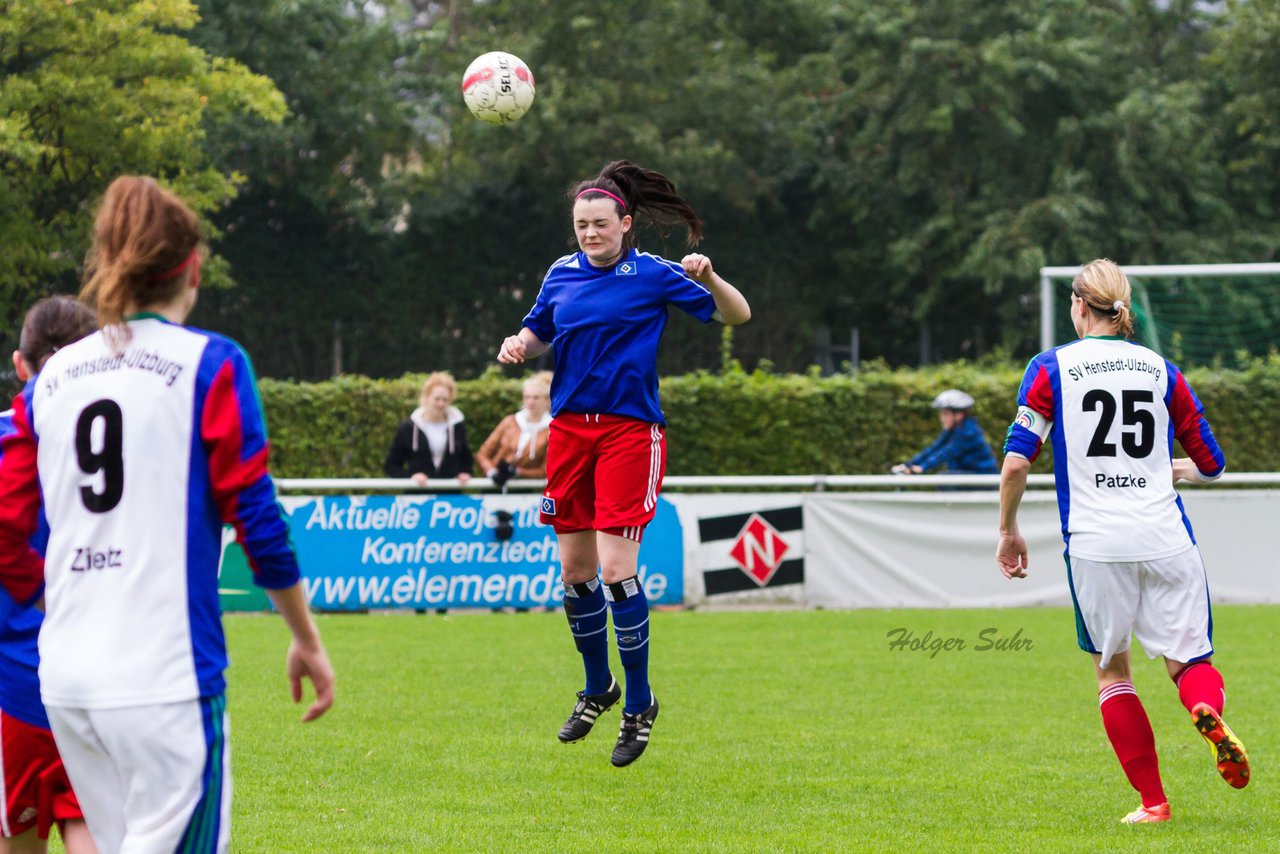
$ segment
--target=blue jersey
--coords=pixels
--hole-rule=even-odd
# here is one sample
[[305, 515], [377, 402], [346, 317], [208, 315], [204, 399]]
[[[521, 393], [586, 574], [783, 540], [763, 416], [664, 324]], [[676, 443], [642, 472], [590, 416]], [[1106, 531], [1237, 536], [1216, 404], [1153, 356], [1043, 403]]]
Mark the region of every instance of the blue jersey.
[[[48, 729], [49, 723], [40, 697], [38, 673], [38, 636], [43, 616], [42, 611], [19, 604], [0, 587], [0, 710], [30, 725]], [[47, 542], [48, 530], [42, 513], [36, 535], [32, 541], [33, 548], [42, 553]], [[14, 432], [13, 414], [12, 410], [0, 414], [0, 439]]]
[[541, 340], [554, 346], [555, 372], [551, 390], [551, 414], [566, 412], [621, 415], [652, 423], [666, 424], [658, 399], [657, 349], [668, 320], [667, 307], [671, 304], [708, 323], [717, 310], [711, 292], [686, 275], [680, 264], [632, 248], [616, 265], [597, 269], [581, 251], [557, 260], [546, 274], [537, 301], [522, 323]]

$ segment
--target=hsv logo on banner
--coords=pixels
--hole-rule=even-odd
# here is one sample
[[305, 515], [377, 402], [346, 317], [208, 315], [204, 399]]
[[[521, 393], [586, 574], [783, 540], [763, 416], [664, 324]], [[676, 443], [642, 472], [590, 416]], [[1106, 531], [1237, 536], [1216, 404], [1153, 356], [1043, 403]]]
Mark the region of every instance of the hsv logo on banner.
[[703, 572], [705, 591], [709, 595], [775, 588], [786, 585], [802, 584], [804, 580], [803, 535], [802, 508], [793, 507], [699, 519], [699, 533], [705, 565], [712, 567]]

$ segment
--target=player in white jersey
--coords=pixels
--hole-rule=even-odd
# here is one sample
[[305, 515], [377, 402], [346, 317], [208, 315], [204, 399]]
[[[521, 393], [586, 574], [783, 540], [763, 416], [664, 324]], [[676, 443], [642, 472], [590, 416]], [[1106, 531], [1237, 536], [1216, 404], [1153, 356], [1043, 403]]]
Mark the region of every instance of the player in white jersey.
[[[1178, 480], [1205, 481], [1220, 477], [1225, 464], [1200, 402], [1177, 367], [1153, 351], [1127, 340], [1133, 329], [1130, 285], [1122, 270], [1108, 259], [1087, 264], [1073, 282], [1071, 317], [1080, 339], [1036, 356], [1027, 368], [1019, 394], [1017, 417], [1009, 429], [1001, 479], [998, 566], [1009, 579], [1027, 576], [1028, 548], [1017, 527], [1017, 513], [1029, 469], [1046, 438], [1053, 443], [1056, 483], [1079, 646], [1093, 655], [1104, 728], [1128, 778], [1143, 800], [1140, 808], [1122, 818], [1128, 824], [1169, 820], [1151, 725], [1131, 682], [1130, 637], [1136, 635], [1150, 657], [1162, 656], [1193, 723], [1212, 748], [1219, 773], [1233, 787], [1242, 788], [1249, 782], [1249, 762], [1243, 746], [1222, 720], [1223, 678], [1212, 662], [1212, 625], [1206, 575], [1192, 530], [1174, 486]], [[1172, 458], [1175, 436], [1189, 458]]]
[[[230, 771], [224, 672], [227, 662], [216, 587], [223, 523], [234, 525], [254, 573], [293, 633], [286, 664], [294, 700], [301, 699], [301, 679], [311, 679], [317, 695], [303, 720], [321, 716], [333, 701], [333, 670], [306, 605], [296, 561], [268, 472], [265, 425], [251, 367], [245, 353], [229, 338], [181, 326], [197, 300], [202, 252], [198, 221], [191, 209], [151, 179], [128, 176], [113, 181], [97, 214], [82, 297], [96, 304], [102, 331], [59, 350], [15, 402], [14, 433], [5, 438], [0, 464], [0, 580], [19, 603], [45, 595], [46, 615], [39, 642], [42, 696], [59, 749], [95, 841], [102, 852], [225, 852], [229, 841]], [[27, 546], [42, 494], [51, 532], [45, 560]]]

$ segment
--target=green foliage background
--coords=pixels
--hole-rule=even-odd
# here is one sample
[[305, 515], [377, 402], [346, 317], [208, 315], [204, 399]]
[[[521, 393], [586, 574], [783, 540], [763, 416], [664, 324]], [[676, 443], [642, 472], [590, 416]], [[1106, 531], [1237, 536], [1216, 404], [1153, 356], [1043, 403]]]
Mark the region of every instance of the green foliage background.
[[[1013, 412], [1022, 369], [1006, 361], [954, 362], [922, 369], [891, 369], [874, 363], [855, 376], [824, 377], [732, 369], [722, 374], [696, 373], [663, 378], [660, 392], [668, 420], [669, 475], [875, 474], [913, 454], [936, 436], [940, 427], [929, 402], [941, 390], [958, 386], [975, 396], [975, 414], [998, 453]], [[318, 384], [264, 379], [260, 384], [271, 433], [273, 473], [281, 477], [382, 477], [381, 465], [395, 427], [415, 407], [423, 375], [408, 375], [391, 381], [349, 376]], [[1203, 403], [1232, 471], [1280, 471], [1280, 449], [1274, 441], [1274, 414], [1280, 406], [1280, 358], [1247, 360], [1237, 368], [1188, 371], [1187, 377]], [[493, 370], [475, 380], [460, 382], [457, 404], [466, 415], [472, 446], [477, 447], [501, 418], [520, 406], [520, 382]], [[1051, 453], [1047, 450], [1034, 470], [1051, 471]]]
[[[200, 18], [196, 4], [184, 0], [58, 0], [0, 0], [0, 343], [9, 343], [29, 303], [49, 293], [74, 291], [86, 249], [94, 204], [111, 180], [123, 173], [151, 174], [168, 185], [199, 212], [208, 216], [234, 195], [247, 176], [215, 162], [207, 140], [227, 126], [251, 120], [278, 126], [286, 115], [285, 100], [272, 81], [231, 58], [208, 53], [184, 38]], [[225, 261], [217, 256], [207, 268], [205, 279], [211, 286], [229, 282]], [[218, 235], [216, 224], [205, 220], [210, 236]]]
[[[1270, 260], [1280, 248], [1280, 7], [1274, 2], [1171, 0], [757, 0], [648, 0], [615, 8], [576, 0], [0, 0], [0, 338], [36, 296], [74, 290], [95, 199], [120, 171], [149, 172], [181, 192], [206, 218], [213, 250], [207, 288], [192, 320], [242, 341], [265, 376], [315, 380], [346, 372], [386, 378], [441, 368], [476, 378], [529, 308], [547, 265], [569, 248], [567, 186], [625, 157], [670, 175], [708, 224], [703, 249], [752, 302], [757, 319], [737, 333], [740, 358], [799, 373], [815, 360], [815, 338], [861, 332], [861, 358], [902, 365], [1035, 352], [1037, 268], [1105, 256], [1129, 264]], [[471, 118], [460, 97], [459, 76], [474, 56], [496, 48], [515, 52], [535, 71], [539, 93], [529, 116], [497, 128]], [[659, 361], [666, 375], [718, 367], [717, 340], [676, 317]], [[1250, 301], [1228, 287], [1213, 296], [1213, 317], [1253, 313]], [[644, 233], [643, 248], [679, 258], [681, 237]]]

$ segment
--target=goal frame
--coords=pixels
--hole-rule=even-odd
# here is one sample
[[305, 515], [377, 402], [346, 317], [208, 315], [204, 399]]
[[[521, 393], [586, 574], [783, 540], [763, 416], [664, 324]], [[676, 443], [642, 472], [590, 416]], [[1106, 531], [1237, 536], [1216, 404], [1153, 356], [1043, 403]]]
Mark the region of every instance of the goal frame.
[[[1177, 265], [1121, 265], [1120, 269], [1130, 278], [1183, 277], [1191, 278], [1202, 277], [1227, 278], [1260, 275], [1280, 275], [1280, 263], [1265, 262], [1258, 263], [1185, 264]], [[1053, 281], [1064, 278], [1072, 279], [1082, 270], [1082, 266], [1048, 266], [1040, 268], [1040, 350], [1046, 351], [1054, 347], [1053, 332], [1055, 317], [1053, 298]]]

